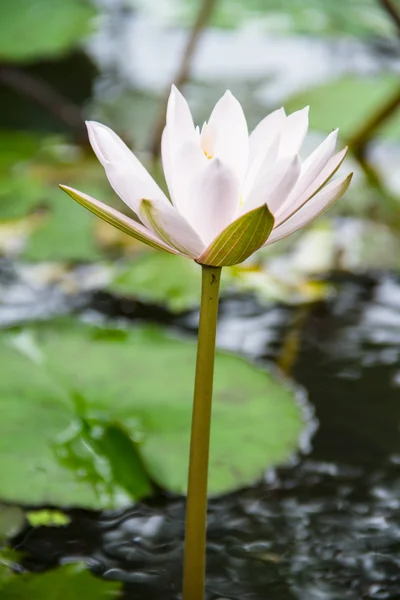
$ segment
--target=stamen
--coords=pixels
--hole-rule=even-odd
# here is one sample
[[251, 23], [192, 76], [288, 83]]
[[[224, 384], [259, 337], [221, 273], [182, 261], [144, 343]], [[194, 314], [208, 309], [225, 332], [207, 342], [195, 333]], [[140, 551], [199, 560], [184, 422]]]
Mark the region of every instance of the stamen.
[[211, 127], [205, 122], [202, 127], [200, 138], [200, 144], [202, 149], [205, 156], [209, 159], [213, 158], [214, 154], [215, 144], [215, 136], [213, 131]]

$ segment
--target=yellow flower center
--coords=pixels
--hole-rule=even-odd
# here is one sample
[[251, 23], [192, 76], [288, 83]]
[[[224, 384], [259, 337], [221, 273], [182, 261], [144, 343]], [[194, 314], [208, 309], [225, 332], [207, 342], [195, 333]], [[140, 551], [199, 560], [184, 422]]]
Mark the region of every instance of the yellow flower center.
[[214, 157], [215, 143], [215, 138], [214, 133], [211, 127], [205, 122], [203, 125], [200, 136], [200, 145], [203, 152], [207, 159], [211, 159]]

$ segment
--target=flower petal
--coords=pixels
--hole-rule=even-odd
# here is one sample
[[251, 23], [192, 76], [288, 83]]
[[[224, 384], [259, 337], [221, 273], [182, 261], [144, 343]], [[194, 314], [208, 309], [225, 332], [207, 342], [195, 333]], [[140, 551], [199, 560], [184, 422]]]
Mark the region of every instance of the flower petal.
[[304, 109], [294, 112], [287, 117], [282, 127], [279, 154], [280, 157], [291, 156], [298, 153], [302, 145], [308, 129], [308, 119], [309, 107], [305, 107]]
[[282, 224], [306, 203], [324, 186], [340, 167], [347, 153], [347, 147], [329, 159], [325, 166], [307, 189], [298, 197], [294, 198], [294, 195], [291, 194], [283, 204], [279, 208], [275, 214], [276, 226]]
[[253, 162], [260, 153], [265, 155], [276, 137], [280, 132], [285, 122], [286, 115], [284, 109], [280, 108], [266, 116], [255, 128], [249, 136], [249, 170]]
[[215, 157], [220, 159], [225, 165], [233, 171], [241, 184], [243, 182], [247, 168], [248, 161], [249, 145], [248, 132], [246, 119], [240, 104], [230, 91], [227, 91], [217, 103], [212, 112], [208, 123], [215, 136]]
[[270, 234], [274, 224], [274, 218], [266, 205], [262, 205], [238, 218], [221, 232], [212, 242], [197, 260], [198, 263], [211, 266], [232, 266], [244, 261], [264, 244]]
[[171, 152], [169, 136], [167, 127], [165, 127], [163, 131], [161, 142], [161, 153], [162, 163], [164, 175], [170, 195], [172, 203], [174, 203], [173, 196], [174, 198], [173, 175], [173, 169]]
[[[190, 221], [190, 216], [192, 212], [192, 205], [197, 201], [193, 192], [193, 183], [199, 178], [200, 174], [209, 163], [196, 140], [186, 140], [175, 152], [171, 152], [167, 159], [167, 163], [163, 165], [167, 176], [168, 174], [168, 183], [173, 204], [184, 217]], [[169, 135], [169, 131], [166, 131], [166, 135]]]
[[172, 85], [170, 94], [167, 105], [166, 124], [169, 134], [169, 142], [171, 145], [171, 150], [175, 147], [180, 145], [188, 139], [193, 139], [196, 135], [194, 124], [190, 109], [186, 100], [176, 87]]
[[270, 211], [275, 215], [282, 203], [284, 203], [297, 181], [300, 174], [301, 164], [299, 157], [297, 155], [280, 159], [262, 175], [258, 179], [256, 184], [249, 196], [242, 206], [241, 211], [242, 213], [255, 208], [263, 204], [267, 204]]
[[325, 139], [303, 163], [300, 177], [292, 194], [298, 196], [304, 192], [314, 181], [333, 155], [336, 145], [339, 130], [336, 129]]
[[238, 216], [240, 197], [240, 187], [236, 176], [217, 157], [207, 162], [205, 167], [196, 179], [192, 180], [192, 187], [189, 194], [190, 198], [185, 216], [192, 226], [196, 230], [203, 241], [207, 244]]
[[293, 233], [313, 220], [327, 209], [345, 193], [349, 186], [352, 178], [352, 172], [350, 174], [327, 185], [299, 210], [284, 223], [275, 228], [272, 232], [265, 245], [268, 245], [285, 237]]
[[180, 254], [177, 250], [165, 243], [156, 235], [141, 224], [137, 222], [109, 206], [84, 193], [64, 185], [58, 186], [77, 202], [105, 221], [117, 228], [123, 232], [154, 248], [164, 250], [174, 254]]
[[137, 212], [138, 203], [143, 197], [156, 198], [169, 202], [164, 194], [145, 168], [114, 131], [106, 126], [96, 122], [90, 121], [87, 125], [90, 142], [94, 151], [105, 170], [108, 180], [115, 191], [120, 197], [133, 211]]
[[271, 169], [277, 168], [277, 160], [280, 142], [280, 134], [277, 134], [275, 138], [270, 142], [268, 139], [267, 149], [261, 150], [249, 166], [243, 186], [242, 195], [243, 202], [245, 203], [265, 173]]
[[189, 224], [171, 204], [165, 205], [157, 201], [147, 199], [143, 199], [140, 204], [139, 211], [139, 216], [146, 225], [154, 231], [157, 236], [163, 240], [168, 246], [172, 246], [180, 253], [195, 259], [204, 252], [205, 245], [197, 234]]

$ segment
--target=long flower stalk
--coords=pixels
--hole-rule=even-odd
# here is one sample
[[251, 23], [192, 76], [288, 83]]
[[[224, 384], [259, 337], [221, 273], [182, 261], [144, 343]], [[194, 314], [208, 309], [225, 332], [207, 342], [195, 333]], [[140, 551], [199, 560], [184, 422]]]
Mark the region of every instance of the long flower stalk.
[[202, 266], [202, 288], [194, 396], [192, 421], [186, 516], [185, 550], [183, 576], [183, 600], [204, 600], [205, 579], [207, 500], [207, 488], [213, 383], [216, 332], [221, 268]]

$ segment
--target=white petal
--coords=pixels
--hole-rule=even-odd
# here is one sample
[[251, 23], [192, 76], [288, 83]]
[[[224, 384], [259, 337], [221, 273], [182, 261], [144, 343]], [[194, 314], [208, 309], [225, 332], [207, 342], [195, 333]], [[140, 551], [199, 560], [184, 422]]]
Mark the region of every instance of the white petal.
[[325, 139], [303, 163], [300, 178], [292, 193], [294, 195], [298, 196], [304, 192], [312, 183], [326, 165], [328, 161], [332, 156], [335, 150], [339, 130], [337, 128]]
[[125, 233], [155, 248], [165, 250], [172, 253], [177, 254], [177, 250], [169, 245], [165, 244], [158, 236], [141, 224], [113, 208], [84, 193], [72, 188], [60, 184], [60, 188], [70, 195], [74, 200], [108, 223], [119, 229]]
[[320, 191], [299, 210], [284, 223], [273, 229], [273, 230], [265, 245], [268, 245], [285, 237], [293, 233], [310, 222], [326, 210], [345, 193], [349, 186], [352, 178], [352, 173], [329, 184]]
[[240, 197], [240, 187], [236, 176], [216, 157], [209, 161], [198, 178], [193, 181], [190, 211], [187, 215], [188, 220], [198, 233], [203, 241], [208, 244], [228, 225], [238, 216]]
[[245, 203], [266, 173], [275, 169], [279, 169], [279, 165], [277, 162], [280, 140], [280, 135], [278, 134], [268, 146], [266, 152], [264, 150], [260, 151], [249, 167], [242, 190], [242, 201]]
[[192, 206], [196, 201], [195, 195], [193, 191], [194, 182], [199, 178], [200, 174], [209, 162], [205, 156], [196, 140], [189, 140], [184, 143], [174, 152], [169, 152], [167, 158], [167, 162], [164, 166], [169, 188], [172, 200], [174, 205], [183, 216], [188, 220], [192, 211]]
[[161, 153], [162, 163], [164, 175], [170, 195], [172, 202], [173, 200], [174, 193], [173, 188], [173, 174], [172, 159], [167, 127], [165, 127], [163, 131], [161, 142]]
[[168, 205], [158, 201], [143, 199], [139, 205], [138, 213], [143, 223], [168, 245], [173, 247], [181, 253], [193, 258], [199, 257], [205, 249], [205, 245], [201, 240], [199, 236], [189, 224], [169, 202]]
[[203, 125], [200, 136], [200, 145], [202, 150], [205, 155], [209, 158], [213, 157], [215, 152], [215, 146], [216, 134], [208, 123], [205, 122]]
[[347, 147], [329, 159], [324, 168], [320, 172], [308, 188], [299, 196], [295, 196], [291, 194], [283, 205], [281, 205], [275, 215], [276, 227], [285, 221], [298, 210], [316, 194], [338, 170], [344, 159], [347, 152]]
[[188, 139], [195, 139], [196, 133], [190, 109], [187, 102], [183, 96], [173, 84], [167, 106], [166, 122], [169, 134], [169, 142], [173, 148], [180, 145]]
[[169, 202], [164, 194], [145, 168], [114, 131], [106, 126], [90, 120], [87, 124], [89, 139], [93, 149], [104, 168], [108, 179], [112, 187], [120, 197], [133, 211], [137, 212], [138, 203], [143, 197], [160, 199]]
[[284, 203], [297, 181], [300, 174], [301, 164], [299, 157], [296, 155], [293, 157], [280, 159], [269, 169], [262, 175], [258, 179], [256, 184], [248, 198], [243, 204], [241, 208], [241, 213], [247, 212], [265, 203], [274, 216], [280, 205]]
[[280, 132], [285, 120], [285, 112], [282, 107], [266, 116], [255, 128], [250, 135], [249, 140], [249, 170], [253, 162], [260, 153], [265, 155], [276, 137]]
[[303, 109], [295, 112], [287, 116], [281, 130], [281, 138], [279, 154], [280, 157], [291, 156], [298, 153], [302, 145], [308, 129], [308, 120], [309, 106]]
[[220, 159], [226, 166], [234, 172], [240, 183], [243, 182], [247, 168], [248, 160], [249, 145], [247, 124], [243, 110], [240, 104], [229, 90], [224, 95], [217, 103], [211, 114], [209, 121], [209, 125], [211, 130], [215, 136], [215, 157]]

